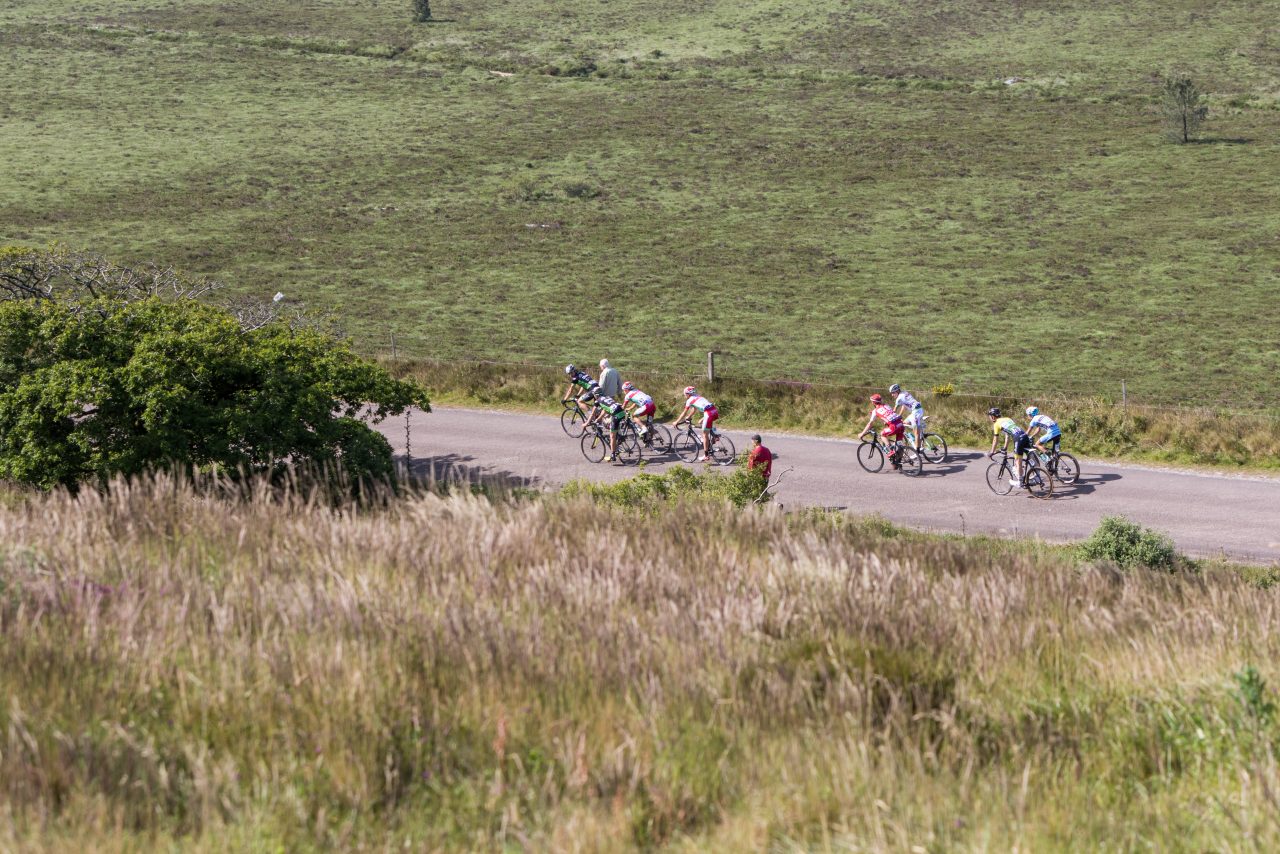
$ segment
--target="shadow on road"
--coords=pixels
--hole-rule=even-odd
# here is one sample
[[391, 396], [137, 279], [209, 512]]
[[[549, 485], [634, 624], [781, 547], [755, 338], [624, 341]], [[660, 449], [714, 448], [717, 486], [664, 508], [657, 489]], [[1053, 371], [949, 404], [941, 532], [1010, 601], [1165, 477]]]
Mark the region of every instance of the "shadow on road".
[[[447, 454], [424, 458], [413, 458], [409, 468], [412, 475], [429, 483], [457, 484], [474, 485], [500, 489], [529, 488], [537, 486], [539, 482], [538, 478], [519, 475], [509, 471], [495, 471], [478, 464], [472, 464], [476, 457], [454, 454]], [[404, 456], [396, 457], [398, 463], [404, 464]]]
[[1117, 473], [1104, 473], [1091, 475], [1081, 475], [1075, 484], [1066, 485], [1054, 482], [1053, 500], [1069, 500], [1092, 493], [1100, 486], [1121, 479], [1121, 475]]
[[948, 454], [946, 462], [942, 464], [925, 463], [922, 472], [922, 477], [941, 477], [957, 473], [966, 469], [969, 462], [983, 458], [985, 454], [969, 452], [953, 452]]

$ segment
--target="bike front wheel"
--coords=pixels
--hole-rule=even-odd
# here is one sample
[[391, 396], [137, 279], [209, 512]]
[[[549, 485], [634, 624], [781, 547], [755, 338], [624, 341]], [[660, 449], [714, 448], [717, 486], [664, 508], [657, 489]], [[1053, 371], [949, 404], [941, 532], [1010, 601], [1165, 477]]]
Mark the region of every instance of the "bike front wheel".
[[944, 463], [948, 455], [948, 447], [944, 438], [937, 434], [926, 433], [922, 436], [921, 447], [921, 453], [926, 461], [936, 464]]
[[859, 444], [857, 451], [858, 462], [868, 473], [877, 473], [883, 468], [885, 461], [884, 451], [877, 442], [869, 441], [864, 441]]
[[1053, 481], [1047, 470], [1041, 465], [1028, 461], [1026, 472], [1026, 487], [1033, 497], [1047, 499], [1052, 495]]
[[581, 449], [584, 456], [589, 462], [596, 463], [602, 462], [608, 452], [609, 442], [607, 437], [597, 430], [591, 429], [584, 433], [581, 438]]
[[683, 462], [694, 463], [703, 452], [701, 438], [691, 431], [686, 431], [676, 434], [673, 446], [676, 454]]
[[736, 449], [734, 443], [726, 436], [722, 434], [713, 439], [711, 447], [711, 457], [715, 464], [720, 465], [730, 465], [736, 460]]
[[986, 473], [987, 483], [992, 492], [998, 495], [1007, 495], [1015, 488], [1010, 482], [1012, 474], [1009, 462], [1005, 460], [1000, 462], [992, 462], [988, 467]]
[[619, 433], [617, 443], [617, 457], [625, 465], [636, 465], [642, 460], [642, 447], [638, 436], [634, 430], [630, 429]]
[[577, 407], [565, 408], [561, 416], [561, 426], [566, 435], [572, 438], [578, 438], [582, 435], [585, 424], [586, 417], [581, 408]]
[[923, 472], [924, 456], [913, 448], [907, 447], [901, 451], [901, 470], [903, 474], [912, 477], [918, 476]]
[[1052, 465], [1052, 475], [1060, 482], [1066, 485], [1072, 485], [1078, 480], [1080, 473], [1078, 461], [1071, 454], [1061, 453]]

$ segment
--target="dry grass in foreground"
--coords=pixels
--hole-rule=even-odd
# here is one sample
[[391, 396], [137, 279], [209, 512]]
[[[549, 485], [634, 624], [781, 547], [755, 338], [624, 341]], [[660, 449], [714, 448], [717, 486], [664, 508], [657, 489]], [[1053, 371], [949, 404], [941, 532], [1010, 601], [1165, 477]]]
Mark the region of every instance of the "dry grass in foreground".
[[431, 849], [610, 850], [657, 847], [708, 850], [1229, 849], [1280, 844], [1276, 710], [1269, 687], [1280, 622], [1275, 595], [1222, 572], [1201, 577], [1078, 567], [1054, 553], [898, 536], [875, 525], [819, 516], [798, 519], [701, 502], [640, 514], [573, 499], [496, 503], [473, 497], [420, 497], [370, 511], [275, 497], [231, 503], [164, 479], [99, 495], [28, 497], [0, 510], [0, 849]]

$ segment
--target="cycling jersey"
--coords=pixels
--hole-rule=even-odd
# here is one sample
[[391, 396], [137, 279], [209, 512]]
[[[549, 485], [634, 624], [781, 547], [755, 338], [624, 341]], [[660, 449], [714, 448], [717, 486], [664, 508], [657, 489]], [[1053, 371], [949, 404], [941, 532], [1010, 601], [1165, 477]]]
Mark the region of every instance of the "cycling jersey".
[[616, 418], [625, 417], [625, 411], [620, 403], [609, 397], [600, 395], [597, 399], [598, 406], [607, 413]]
[[887, 405], [881, 404], [876, 406], [873, 411], [874, 417], [878, 418], [887, 425], [897, 424], [902, 421], [901, 415]]
[[642, 409], [653, 405], [653, 399], [645, 393], [637, 389], [634, 389], [626, 393], [624, 400], [629, 404], [633, 404]]
[[716, 408], [713, 403], [701, 395], [692, 397], [687, 400], [686, 405], [705, 413], [707, 410]]
[[922, 404], [908, 392], [904, 390], [897, 395], [894, 402], [895, 408], [899, 406], [905, 406], [911, 409], [923, 409]]
[[573, 373], [570, 377], [570, 382], [574, 385], [576, 385], [585, 390], [589, 390], [598, 386], [595, 380], [585, 372], [578, 370]]
[[993, 436], [1003, 431], [1015, 440], [1026, 435], [1024, 430], [1012, 419], [1008, 417], [1002, 417], [995, 420], [993, 427]]
[[1040, 428], [1043, 432], [1040, 437], [1040, 441], [1058, 437], [1062, 434], [1059, 426], [1054, 420], [1043, 414], [1038, 414], [1030, 420], [1030, 428]]

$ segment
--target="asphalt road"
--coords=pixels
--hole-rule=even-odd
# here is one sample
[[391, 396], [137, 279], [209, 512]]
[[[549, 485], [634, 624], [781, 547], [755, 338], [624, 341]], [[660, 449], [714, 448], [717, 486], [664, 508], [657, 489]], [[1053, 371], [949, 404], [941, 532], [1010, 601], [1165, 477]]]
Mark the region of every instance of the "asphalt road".
[[[854, 441], [762, 432], [765, 444], [775, 453], [774, 475], [791, 468], [778, 487], [776, 500], [788, 506], [820, 506], [861, 514], [878, 513], [891, 521], [924, 530], [1037, 537], [1050, 541], [1074, 541], [1086, 538], [1104, 516], [1119, 514], [1169, 534], [1182, 552], [1198, 556], [1225, 555], [1238, 560], [1267, 563], [1280, 560], [1280, 479], [1162, 469], [1081, 459], [1082, 477], [1074, 487], [1056, 486], [1052, 499], [1036, 500], [1019, 491], [1003, 497], [993, 494], [985, 483], [986, 457], [978, 451], [953, 450], [947, 464], [926, 465], [922, 477], [911, 479], [889, 469], [870, 475], [857, 464]], [[410, 450], [416, 469], [534, 486], [561, 484], [577, 477], [610, 482], [635, 475], [636, 467], [587, 463], [576, 441], [562, 433], [557, 416], [443, 408], [428, 414], [413, 412], [410, 418]], [[405, 452], [405, 418], [379, 425], [399, 454]], [[752, 430], [725, 429], [741, 452], [747, 449]], [[652, 460], [645, 470], [662, 471], [676, 460]]]

